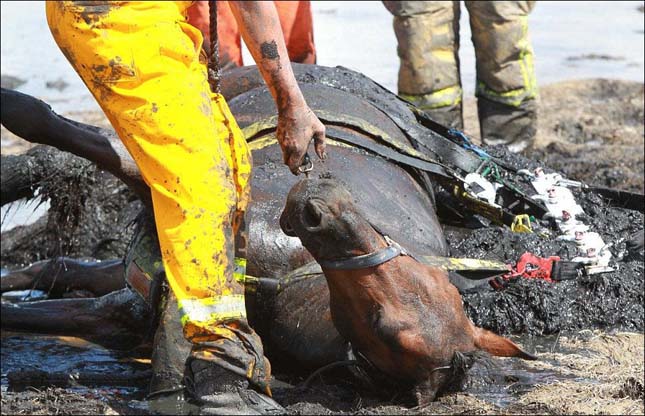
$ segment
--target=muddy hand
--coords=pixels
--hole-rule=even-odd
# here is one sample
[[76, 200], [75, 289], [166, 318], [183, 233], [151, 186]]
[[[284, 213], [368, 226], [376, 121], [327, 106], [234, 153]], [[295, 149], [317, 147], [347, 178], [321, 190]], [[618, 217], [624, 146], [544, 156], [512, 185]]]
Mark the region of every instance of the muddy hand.
[[323, 159], [326, 157], [325, 150], [325, 127], [316, 116], [311, 109], [306, 106], [289, 109], [279, 114], [277, 133], [277, 137], [283, 152], [283, 158], [284, 162], [289, 168], [291, 172], [295, 175], [308, 172], [313, 168], [313, 163], [309, 157], [307, 151], [310, 143], [313, 138], [315, 151], [319, 158]]

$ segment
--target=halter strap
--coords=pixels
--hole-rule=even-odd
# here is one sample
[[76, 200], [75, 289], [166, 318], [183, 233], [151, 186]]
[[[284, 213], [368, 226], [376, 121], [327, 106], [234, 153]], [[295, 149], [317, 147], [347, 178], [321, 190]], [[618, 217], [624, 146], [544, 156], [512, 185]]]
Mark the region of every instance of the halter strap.
[[400, 255], [409, 255], [400, 245], [385, 235], [383, 236], [388, 245], [384, 248], [378, 250], [372, 253], [357, 256], [338, 260], [320, 260], [319, 263], [321, 267], [329, 269], [342, 270], [352, 270], [372, 267], [380, 265], [387, 262]]

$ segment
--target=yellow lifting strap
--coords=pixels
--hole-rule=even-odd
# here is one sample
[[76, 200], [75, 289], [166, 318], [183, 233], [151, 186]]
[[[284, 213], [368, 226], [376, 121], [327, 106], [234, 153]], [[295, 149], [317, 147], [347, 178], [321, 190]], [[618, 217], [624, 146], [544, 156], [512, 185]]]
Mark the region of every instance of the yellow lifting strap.
[[[428, 162], [436, 162], [431, 158], [417, 150], [408, 144], [395, 140], [388, 134], [374, 125], [364, 120], [345, 114], [339, 114], [330, 112], [323, 110], [316, 109], [314, 114], [322, 121], [334, 125], [347, 125], [352, 126], [377, 139], [377, 141], [388, 145], [403, 154]], [[242, 128], [243, 134], [249, 144], [250, 145], [258, 139], [262, 140], [267, 135], [259, 133], [269, 133], [277, 128], [278, 116], [272, 116]]]
[[434, 256], [419, 256], [418, 260], [425, 264], [432, 267], [437, 267], [447, 271], [452, 271], [456, 272], [463, 271], [490, 271], [507, 272], [509, 269], [508, 265], [502, 262], [494, 260], [488, 260], [469, 258], [457, 258]]
[[[415, 256], [416, 259], [422, 263], [431, 267], [436, 267], [446, 271], [461, 272], [488, 272], [492, 275], [509, 272], [509, 266], [505, 263], [500, 261], [469, 258], [455, 258], [436, 256]], [[312, 261], [289, 273], [281, 278], [271, 278], [269, 279], [277, 282], [277, 292], [280, 292], [288, 283], [322, 274], [322, 270], [317, 262]], [[244, 282], [246, 293], [254, 293], [262, 278], [246, 275]]]
[[532, 233], [533, 231], [530, 218], [528, 214], [519, 214], [521, 215], [516, 215], [511, 226], [511, 231], [519, 233]]

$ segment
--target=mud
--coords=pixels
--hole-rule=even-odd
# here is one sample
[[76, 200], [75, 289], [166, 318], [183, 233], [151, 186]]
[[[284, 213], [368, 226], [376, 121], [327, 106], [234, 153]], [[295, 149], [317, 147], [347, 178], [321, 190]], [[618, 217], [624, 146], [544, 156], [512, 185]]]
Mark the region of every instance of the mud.
[[[642, 394], [643, 352], [643, 334], [622, 333], [606, 334], [599, 331], [594, 332], [586, 330], [568, 336], [519, 339], [539, 352], [540, 361], [530, 362], [506, 359], [484, 362], [470, 370], [470, 378], [466, 386], [467, 393], [455, 393], [443, 396], [425, 408], [409, 408], [385, 401], [360, 391], [354, 393], [339, 381], [327, 377], [312, 387], [311, 391], [301, 392], [296, 389], [288, 390], [284, 396], [277, 396], [291, 414], [520, 414], [591, 414], [595, 413], [616, 414], [638, 414], [643, 412]], [[619, 369], [607, 365], [608, 362], [621, 363]]]
[[[624, 238], [643, 228], [644, 215], [636, 211], [611, 207], [608, 202], [596, 194], [573, 190], [574, 194], [586, 213], [585, 222], [607, 242], [616, 243], [611, 249], [614, 258], [626, 257], [615, 263], [616, 271], [555, 283], [521, 280], [513, 281], [506, 290], [498, 292], [491, 289], [463, 295], [464, 305], [468, 314], [475, 323], [499, 333], [518, 333], [539, 335], [586, 328], [619, 328], [638, 331], [644, 330], [644, 288], [642, 255], [628, 256], [625, 250]], [[494, 259], [513, 264], [526, 251], [540, 256], [559, 256], [563, 259], [570, 259], [576, 256], [575, 243], [542, 236], [549, 228], [549, 221], [541, 221], [535, 233], [514, 233], [506, 227], [491, 226], [467, 232], [446, 227], [445, 232], [452, 256]], [[490, 149], [490, 153], [515, 166], [537, 167], [540, 163], [515, 155], [506, 153], [502, 147]]]
[[[288, 414], [567, 414], [577, 413], [643, 414], [643, 335], [630, 333], [606, 333], [586, 330], [571, 335], [524, 339], [519, 339], [539, 352], [540, 361], [531, 363], [509, 359], [498, 359], [471, 369], [466, 392], [446, 395], [425, 408], [409, 408], [397, 403], [397, 397], [377, 397], [350, 384], [350, 377], [346, 370], [325, 373], [307, 389], [302, 388], [303, 378], [291, 378], [279, 375], [280, 382], [273, 383], [274, 397], [285, 406]], [[69, 389], [53, 388], [33, 388], [20, 392], [10, 391], [4, 383], [2, 393], [2, 414], [152, 414], [148, 403], [143, 400], [143, 387], [138, 390], [111, 386]], [[21, 344], [35, 352], [32, 362], [48, 362], [45, 354], [52, 346], [56, 346], [51, 355], [67, 354], [76, 356], [75, 360], [59, 360], [52, 368], [62, 369], [82, 359], [88, 361], [95, 360], [94, 369], [101, 365], [119, 365], [121, 370], [145, 367], [145, 363], [137, 363], [131, 360], [115, 357], [91, 345], [69, 339], [57, 340], [37, 337], [30, 343], [20, 338]], [[3, 354], [3, 373], [7, 365]], [[176, 406], [171, 409], [183, 409]]]
[[122, 411], [118, 411], [109, 404], [104, 402], [99, 398], [93, 398], [84, 393], [80, 393], [70, 392], [64, 389], [50, 387], [42, 390], [34, 389], [18, 395], [3, 396], [1, 400], [2, 404], [2, 414], [16, 414], [49, 415], [61, 413], [75, 415], [102, 414], [107, 415], [130, 414], [137, 414]]
[[[599, 79], [558, 83], [541, 89], [539, 126], [536, 148], [530, 152], [530, 159], [507, 153], [500, 147], [490, 149], [490, 153], [503, 159], [512, 166], [533, 168], [541, 166], [563, 173], [566, 177], [590, 184], [643, 192], [644, 117], [643, 84]], [[565, 330], [616, 327], [643, 332], [643, 257], [636, 256], [619, 262], [617, 271], [554, 284], [539, 282], [518, 281], [501, 294], [490, 291], [463, 296], [467, 312], [477, 324], [501, 333], [550, 334]], [[513, 263], [525, 250], [541, 256], [557, 255], [567, 259], [573, 257], [575, 246], [571, 243], [542, 238], [537, 234], [517, 234], [502, 228], [480, 228], [469, 235], [446, 228], [446, 234], [453, 256], [492, 258]], [[626, 248], [619, 239], [643, 228], [643, 213], [609, 207], [607, 201], [593, 193], [573, 191], [587, 215], [586, 221], [608, 242], [617, 242], [612, 252], [616, 257]], [[471, 103], [466, 104], [466, 128], [469, 133], [478, 130]], [[524, 190], [531, 191], [529, 184], [523, 184]]]
[[538, 140], [539, 149], [532, 154], [532, 158], [543, 161], [547, 165], [563, 173], [570, 178], [601, 186], [617, 187], [644, 193], [643, 156], [645, 149], [643, 140], [644, 134], [643, 122], [644, 116], [644, 84], [608, 80], [589, 80], [556, 84], [543, 90], [541, 96], [541, 108], [550, 110], [541, 112], [540, 125]]
[[[65, 388], [44, 386], [38, 383], [31, 386], [16, 386], [9, 390], [7, 373], [19, 374], [24, 370], [45, 369], [49, 372], [60, 372], [73, 375], [84, 371], [123, 374], [149, 369], [149, 360], [140, 358], [140, 354], [133, 353], [127, 354], [110, 351], [76, 338], [68, 337], [36, 336], [22, 335], [2, 332], [2, 414], [140, 414], [140, 408], [146, 408], [141, 402], [145, 397], [146, 382], [139, 382], [129, 387], [104, 385], [86, 387], [70, 379], [71, 387]], [[19, 353], [7, 354], [8, 349]]]
[[[543, 163], [570, 178], [601, 186], [615, 186], [622, 189], [645, 192], [643, 155], [645, 151], [644, 132], [644, 84], [636, 82], [602, 79], [589, 79], [555, 83], [541, 88], [539, 93], [538, 132], [534, 149], [530, 153], [531, 159]], [[476, 139], [480, 138], [475, 100], [465, 100], [464, 119], [466, 132]]]
[[[275, 375], [281, 382], [273, 387], [275, 398], [285, 406], [289, 414], [444, 414], [467, 413], [490, 414], [567, 414], [576, 413], [643, 414], [643, 262], [637, 258], [619, 262], [619, 271], [566, 282], [552, 283], [518, 281], [503, 292], [487, 291], [464, 295], [464, 306], [475, 323], [502, 333], [526, 334], [512, 339], [539, 355], [540, 361], [533, 364], [511, 359], [490, 359], [473, 368], [465, 392], [448, 394], [423, 409], [402, 407], [401, 398], [386, 393], [377, 397], [352, 384], [347, 368], [329, 371], [316, 378], [306, 390], [301, 386], [305, 378], [282, 374]], [[616, 186], [643, 192], [643, 84], [602, 80], [592, 80], [558, 84], [542, 89], [538, 147], [529, 161], [493, 148], [492, 152], [513, 164], [527, 163], [530, 168], [543, 163], [573, 178], [592, 184]], [[80, 362], [98, 361], [95, 356], [64, 347], [67, 341], [48, 339], [45, 347], [36, 347], [25, 339], [8, 334], [2, 338], [2, 414], [26, 413], [33, 414], [68, 413], [143, 414], [151, 412], [143, 398], [146, 386], [124, 391], [122, 387], [106, 386], [71, 389], [49, 388], [25, 391], [11, 391], [7, 384], [6, 373], [22, 366], [55, 371], [61, 365], [72, 369]], [[71, 228], [73, 236], [80, 234], [92, 212], [100, 212], [109, 227], [88, 227], [85, 243], [65, 242], [71, 256], [91, 256], [92, 246], [121, 229], [135, 209], [132, 201], [118, 192], [119, 186], [97, 186], [106, 174], [79, 169], [74, 173], [81, 176], [58, 188], [66, 192], [75, 192], [76, 203], [83, 197], [87, 205], [79, 213], [87, 216]], [[446, 233], [452, 255], [492, 258], [512, 262], [527, 250], [539, 255], [571, 256], [574, 248], [571, 244], [544, 239], [535, 234], [514, 234], [502, 228], [487, 227], [464, 234], [448, 227]], [[589, 216], [588, 221], [607, 242], [643, 227], [643, 214], [608, 207], [605, 201], [595, 195], [578, 193], [578, 197]], [[13, 266], [42, 258], [58, 239], [50, 232], [36, 239], [29, 230], [23, 230], [23, 244], [5, 250], [8, 233], [2, 234], [2, 265]], [[60, 220], [71, 214], [67, 200], [59, 200], [49, 215]], [[105, 361], [106, 371], [123, 372], [119, 356]], [[33, 230], [47, 229], [48, 218], [44, 218]], [[78, 190], [87, 185], [93, 190], [88, 194]], [[615, 255], [622, 250], [623, 242], [615, 247]], [[617, 328], [638, 333], [614, 332]], [[91, 353], [103, 357], [97, 348]], [[34, 361], [24, 362], [29, 355]]]

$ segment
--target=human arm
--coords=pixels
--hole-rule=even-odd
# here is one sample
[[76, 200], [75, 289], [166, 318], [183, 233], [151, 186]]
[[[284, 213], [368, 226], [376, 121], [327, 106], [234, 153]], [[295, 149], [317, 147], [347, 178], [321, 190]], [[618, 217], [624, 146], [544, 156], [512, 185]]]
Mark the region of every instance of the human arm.
[[283, 152], [284, 161], [293, 174], [298, 174], [298, 168], [302, 163], [311, 139], [314, 139], [315, 150], [320, 158], [325, 158], [325, 127], [308, 106], [295, 79], [289, 59], [274, 2], [260, 1], [228, 1], [238, 24], [241, 34], [263, 77], [276, 103], [278, 115], [277, 137]]

